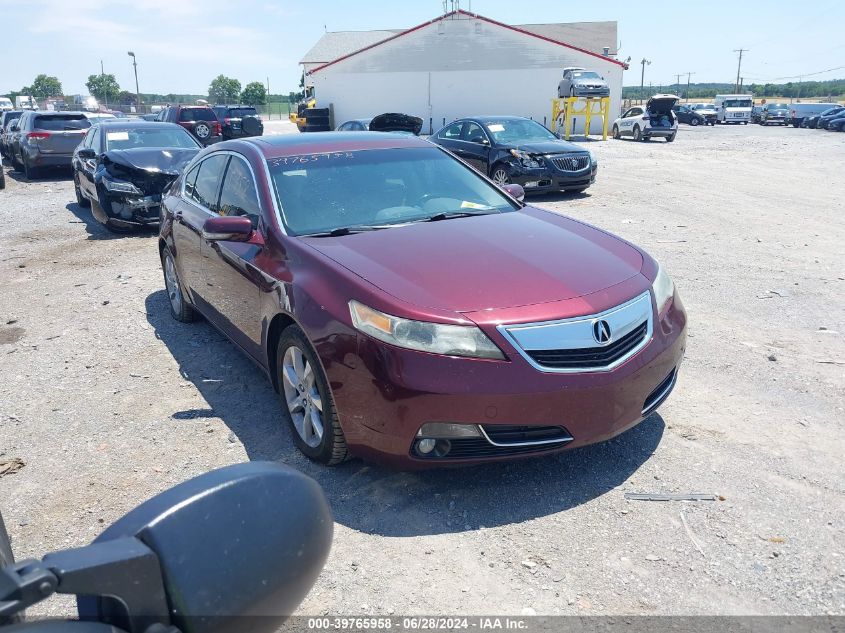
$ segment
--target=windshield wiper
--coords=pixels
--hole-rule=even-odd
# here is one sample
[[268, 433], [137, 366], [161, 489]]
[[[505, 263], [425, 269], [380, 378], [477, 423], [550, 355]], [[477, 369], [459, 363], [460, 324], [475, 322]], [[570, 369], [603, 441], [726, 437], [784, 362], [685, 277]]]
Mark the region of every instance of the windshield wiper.
[[303, 237], [335, 237], [348, 235], [361, 232], [380, 230], [397, 226], [394, 224], [389, 224], [385, 225], [364, 225], [341, 227], [335, 228], [328, 231], [308, 234], [304, 234]]
[[421, 221], [431, 222], [464, 217], [480, 215], [487, 215], [499, 212], [494, 209], [486, 209], [484, 210], [466, 210], [442, 212], [438, 213]]

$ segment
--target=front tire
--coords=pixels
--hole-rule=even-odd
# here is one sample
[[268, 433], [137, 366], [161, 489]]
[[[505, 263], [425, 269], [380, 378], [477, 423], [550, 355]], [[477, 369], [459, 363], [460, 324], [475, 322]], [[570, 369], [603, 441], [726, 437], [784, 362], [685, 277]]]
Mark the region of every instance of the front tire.
[[278, 374], [279, 395], [284, 416], [289, 423], [296, 446], [309, 459], [327, 465], [335, 465], [347, 459], [348, 453], [344, 435], [339, 423], [328, 381], [316, 352], [304, 333], [297, 325], [291, 325], [282, 332], [276, 351], [276, 366]]
[[504, 185], [510, 183], [510, 177], [509, 173], [507, 169], [504, 165], [496, 165], [492, 171], [491, 175], [491, 179], [498, 185]]
[[617, 125], [614, 125], [612, 131], [612, 137], [617, 140], [621, 138], [621, 134]]
[[636, 141], [642, 141], [643, 139], [641, 131], [638, 125], [635, 125], [633, 131], [633, 140]]
[[91, 202], [82, 194], [81, 189], [79, 185], [79, 181], [78, 174], [74, 174], [74, 187], [77, 203], [80, 207], [85, 208], [90, 207]]
[[694, 127], [699, 125], [701, 121], [697, 118], [693, 118], [690, 122], [690, 125]]
[[171, 314], [175, 320], [185, 323], [193, 322], [197, 320], [198, 315], [194, 308], [188, 303], [182, 289], [181, 282], [179, 281], [174, 258], [169, 248], [165, 247], [161, 254], [162, 266], [164, 275], [165, 287], [168, 296]]

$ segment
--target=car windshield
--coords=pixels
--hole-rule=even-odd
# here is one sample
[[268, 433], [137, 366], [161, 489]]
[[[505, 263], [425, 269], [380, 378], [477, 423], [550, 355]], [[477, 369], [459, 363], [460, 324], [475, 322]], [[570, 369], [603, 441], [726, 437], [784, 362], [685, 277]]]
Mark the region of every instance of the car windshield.
[[774, 104], [770, 104], [769, 107], [770, 110], [784, 110], [789, 108], [788, 104], [782, 103], [778, 103]]
[[69, 114], [67, 115], [41, 115], [36, 117], [33, 123], [33, 129], [52, 131], [68, 131], [85, 129], [91, 126], [91, 122], [83, 114]]
[[595, 72], [591, 71], [577, 71], [572, 73], [572, 77], [579, 79], [601, 79], [601, 76]]
[[726, 108], [737, 107], [752, 107], [752, 101], [749, 99], [729, 99], [724, 101], [724, 105]]
[[296, 155], [269, 159], [268, 164], [287, 231], [296, 235], [318, 234], [346, 228], [354, 229], [381, 228], [456, 214], [479, 214], [509, 212], [517, 208], [511, 198], [439, 148], [415, 148], [381, 149]]
[[531, 142], [551, 140], [555, 140], [558, 138], [543, 126], [529, 119], [513, 119], [485, 123], [486, 129], [498, 144], [524, 143]]
[[136, 127], [121, 130], [110, 128], [106, 130], [106, 150], [118, 150], [142, 147], [165, 148], [199, 148], [200, 146], [189, 133], [182, 128], [160, 128], [152, 125], [150, 128]]

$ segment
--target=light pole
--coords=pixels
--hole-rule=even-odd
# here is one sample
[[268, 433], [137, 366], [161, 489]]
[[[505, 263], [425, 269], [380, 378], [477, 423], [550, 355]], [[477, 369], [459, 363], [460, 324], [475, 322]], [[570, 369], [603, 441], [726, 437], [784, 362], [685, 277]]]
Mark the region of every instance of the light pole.
[[644, 98], [644, 75], [645, 67], [648, 63], [649, 66], [652, 62], [644, 57], [641, 61], [642, 66], [641, 79], [641, 90], [640, 92], [641, 102]]
[[133, 64], [135, 77], [136, 89], [136, 103], [139, 110], [140, 113], [141, 102], [138, 84], [137, 63], [135, 54], [131, 50], [127, 53], [133, 60]]

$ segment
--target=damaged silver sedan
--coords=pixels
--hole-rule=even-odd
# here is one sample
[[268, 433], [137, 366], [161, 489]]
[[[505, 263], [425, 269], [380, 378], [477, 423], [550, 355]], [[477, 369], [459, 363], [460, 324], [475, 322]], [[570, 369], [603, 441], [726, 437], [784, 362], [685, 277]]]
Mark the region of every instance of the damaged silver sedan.
[[72, 164], [77, 203], [83, 207], [91, 207], [94, 218], [113, 231], [120, 232], [148, 225], [158, 225], [162, 193], [179, 175], [184, 167], [203, 147], [184, 129], [175, 124], [142, 121], [108, 120], [92, 126], [74, 153]]

